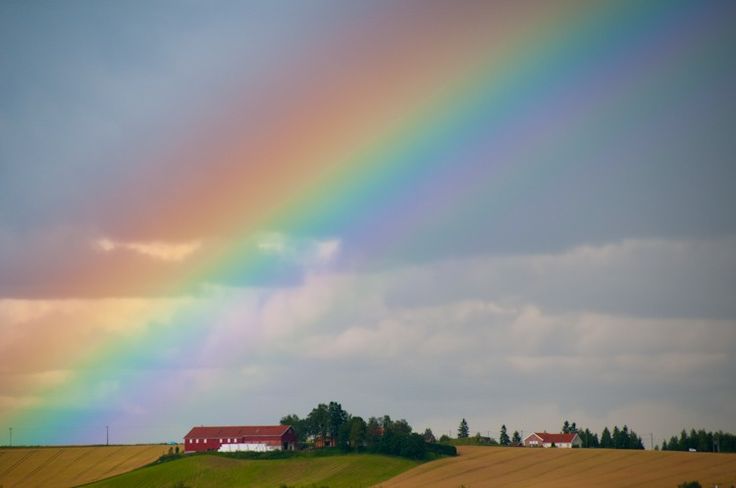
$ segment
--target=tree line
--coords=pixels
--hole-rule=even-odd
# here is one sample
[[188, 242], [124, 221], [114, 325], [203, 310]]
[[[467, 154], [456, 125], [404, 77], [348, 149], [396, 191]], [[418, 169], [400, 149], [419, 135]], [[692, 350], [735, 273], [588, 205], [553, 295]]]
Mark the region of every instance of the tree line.
[[[644, 449], [643, 439], [626, 425], [622, 427], [614, 426], [612, 430], [607, 427], [604, 428], [600, 436], [586, 428], [578, 428], [577, 423], [564, 420], [561, 430], [562, 433], [577, 433], [581, 440], [583, 448], [635, 449]], [[520, 446], [523, 440], [517, 430], [510, 437], [505, 423], [501, 426], [498, 440], [491, 437], [482, 437], [479, 432], [474, 438], [469, 435], [470, 430], [467, 421], [463, 418], [458, 427], [457, 440], [474, 441], [479, 444], [509, 446]], [[442, 436], [439, 442], [452, 442], [448, 436]]]
[[[381, 417], [370, 417], [366, 422], [362, 417], [353, 415], [343, 409], [340, 403], [332, 401], [327, 404], [319, 403], [304, 419], [295, 414], [285, 415], [279, 422], [283, 425], [291, 425], [294, 429], [300, 445], [319, 439], [330, 442], [332, 446], [347, 451], [361, 451], [400, 456], [415, 459], [425, 459], [431, 455], [456, 455], [456, 449], [451, 446], [441, 446], [425, 441], [426, 431], [424, 436], [416, 433], [405, 419], [393, 420], [388, 414]], [[432, 439], [431, 430], [427, 429]]]
[[703, 429], [698, 430], [692, 429], [688, 433], [684, 428], [678, 437], [673, 435], [668, 442], [666, 439], [662, 443], [661, 450], [678, 451], [687, 451], [691, 449], [701, 452], [736, 452], [736, 435], [721, 431], [715, 432], [707, 431]]

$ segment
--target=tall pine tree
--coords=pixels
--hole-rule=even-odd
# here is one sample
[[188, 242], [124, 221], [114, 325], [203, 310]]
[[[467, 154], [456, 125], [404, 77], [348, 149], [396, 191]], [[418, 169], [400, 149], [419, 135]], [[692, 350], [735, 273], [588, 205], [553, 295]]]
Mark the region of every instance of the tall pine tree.
[[505, 424], [501, 426], [500, 436], [499, 437], [499, 441], [500, 445], [504, 446], [508, 446], [510, 443], [510, 441]]
[[460, 423], [458, 429], [458, 438], [461, 439], [467, 438], [469, 435], [469, 429], [468, 424], [465, 418], [463, 418]]

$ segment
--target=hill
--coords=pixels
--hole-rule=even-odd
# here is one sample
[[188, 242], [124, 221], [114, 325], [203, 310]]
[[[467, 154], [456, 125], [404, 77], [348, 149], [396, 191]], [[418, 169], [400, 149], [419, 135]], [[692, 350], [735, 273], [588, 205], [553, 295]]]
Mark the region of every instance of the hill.
[[355, 454], [321, 457], [298, 457], [286, 459], [264, 460], [245, 460], [212, 455], [187, 456], [181, 459], [143, 468], [89, 485], [97, 488], [106, 487], [170, 487], [181, 481], [186, 486], [204, 487], [246, 486], [250, 488], [269, 487], [277, 487], [282, 484], [301, 486], [327, 486], [331, 488], [352, 487], [367, 487], [383, 481], [416, 466], [418, 462], [396, 457], [368, 454]]
[[52, 447], [18, 448], [0, 449], [0, 485], [5, 487], [42, 486], [51, 488], [73, 486], [117, 475], [151, 463], [167, 452], [170, 446], [158, 445]]
[[460, 456], [421, 465], [379, 485], [383, 488], [448, 487], [456, 488], [463, 485], [467, 488], [497, 487], [526, 488], [543, 485], [552, 488], [595, 486], [601, 488], [627, 487], [672, 488], [685, 481], [698, 480], [705, 487], [717, 486], [724, 487], [736, 486], [736, 454], [724, 454], [595, 449], [545, 449], [478, 447], [467, 446], [458, 448]]

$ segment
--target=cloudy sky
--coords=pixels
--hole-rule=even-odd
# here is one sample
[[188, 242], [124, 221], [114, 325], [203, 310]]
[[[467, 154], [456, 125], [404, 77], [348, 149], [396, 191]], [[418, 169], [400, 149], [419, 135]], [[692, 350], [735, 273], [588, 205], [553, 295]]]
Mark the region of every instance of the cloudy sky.
[[192, 425], [275, 423], [286, 413], [306, 414], [316, 403], [336, 400], [355, 415], [404, 417], [416, 428], [454, 433], [462, 416], [474, 432], [556, 430], [566, 418], [599, 432], [606, 425], [627, 424], [649, 441], [692, 427], [736, 431], [736, 191], [736, 61], [733, 2], [337, 2], [161, 2], [2, 2], [0, 15], [0, 428], [13, 427], [15, 443], [102, 442], [107, 424], [116, 443], [180, 439]]

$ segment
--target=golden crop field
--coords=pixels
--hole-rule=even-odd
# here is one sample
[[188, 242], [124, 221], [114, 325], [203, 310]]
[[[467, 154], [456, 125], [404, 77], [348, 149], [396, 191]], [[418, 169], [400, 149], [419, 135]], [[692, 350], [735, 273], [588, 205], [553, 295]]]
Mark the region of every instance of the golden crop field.
[[137, 445], [133, 446], [99, 446], [22, 448], [0, 449], [0, 484], [3, 488], [20, 487], [66, 487], [75, 486], [126, 472], [154, 461], [167, 452], [170, 446], [158, 445]]
[[642, 451], [597, 449], [543, 449], [476, 447], [459, 447], [460, 456], [423, 464], [381, 484], [382, 488], [444, 487], [465, 488], [499, 487], [528, 488], [542, 486], [549, 488], [578, 487], [617, 488], [631, 487], [664, 488], [676, 488], [681, 482], [696, 480], [705, 488], [716, 486], [728, 488], [736, 484], [736, 454]]

